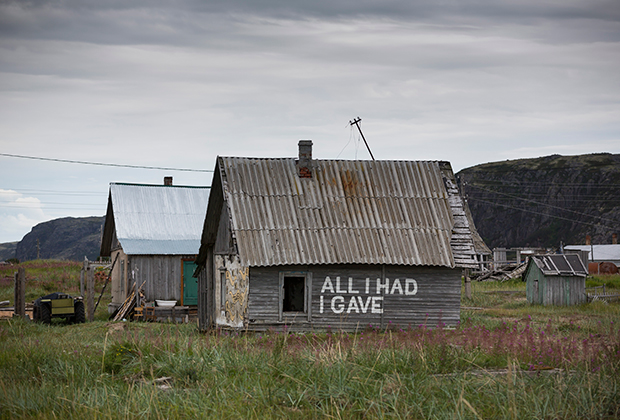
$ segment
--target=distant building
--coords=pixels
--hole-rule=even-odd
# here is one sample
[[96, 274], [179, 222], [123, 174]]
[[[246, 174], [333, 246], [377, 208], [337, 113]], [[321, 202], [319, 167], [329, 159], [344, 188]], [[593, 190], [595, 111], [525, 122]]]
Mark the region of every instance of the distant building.
[[167, 177], [167, 185], [148, 185], [111, 183], [101, 245], [101, 256], [110, 256], [115, 263], [111, 278], [112, 301], [109, 308], [111, 313], [122, 304], [133, 284], [143, 285], [147, 301], [162, 300], [175, 300], [182, 305], [197, 305], [197, 284], [193, 274], [195, 267], [194, 261], [200, 246], [200, 234], [204, 220], [209, 193], [209, 187], [172, 186], [172, 179]]
[[587, 252], [589, 262], [611, 262], [620, 268], [620, 245], [616, 244], [601, 244], [597, 245], [567, 245], [563, 247], [565, 253], [572, 251], [578, 251]]
[[222, 327], [256, 330], [287, 327], [293, 330], [325, 329], [330, 328], [352, 330], [364, 328], [370, 324], [381, 328], [424, 324], [434, 326], [440, 323], [455, 325], [460, 319], [461, 276], [463, 268], [478, 268], [474, 243], [475, 227], [469, 222], [449, 163], [433, 161], [356, 161], [312, 159], [312, 141], [299, 141], [299, 158], [261, 158], [217, 157], [198, 259], [199, 328]]
[[534, 255], [529, 258], [523, 278], [526, 282], [526, 296], [529, 303], [547, 305], [574, 305], [587, 302], [587, 296], [585, 290], [585, 281], [588, 271], [578, 255], [550, 254], [548, 255]]

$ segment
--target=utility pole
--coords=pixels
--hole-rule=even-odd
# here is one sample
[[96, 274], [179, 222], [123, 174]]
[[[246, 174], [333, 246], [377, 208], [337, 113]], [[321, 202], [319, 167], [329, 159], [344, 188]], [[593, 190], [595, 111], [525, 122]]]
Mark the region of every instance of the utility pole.
[[41, 239], [37, 238], [37, 260], [41, 259], [40, 258], [40, 240]]
[[361, 119], [362, 118], [358, 117], [348, 123], [352, 126], [353, 124], [357, 127], [360, 134], [366, 146], [373, 161], [375, 160], [375, 159], [364, 136], [362, 132], [361, 128], [359, 124], [361, 121]]

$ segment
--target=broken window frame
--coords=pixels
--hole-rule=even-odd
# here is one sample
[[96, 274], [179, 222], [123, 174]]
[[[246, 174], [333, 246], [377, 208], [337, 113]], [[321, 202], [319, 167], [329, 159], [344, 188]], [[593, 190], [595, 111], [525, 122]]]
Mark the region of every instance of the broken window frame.
[[[311, 321], [312, 283], [312, 273], [307, 271], [284, 271], [279, 273], [279, 321], [281, 322], [285, 320], [289, 321], [294, 319]], [[285, 285], [285, 278], [289, 277], [304, 278], [304, 311], [284, 311]]]

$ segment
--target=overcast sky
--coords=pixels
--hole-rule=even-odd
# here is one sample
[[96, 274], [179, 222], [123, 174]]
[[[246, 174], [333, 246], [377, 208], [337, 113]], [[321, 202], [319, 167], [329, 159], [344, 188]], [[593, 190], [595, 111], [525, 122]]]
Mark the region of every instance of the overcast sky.
[[[217, 156], [295, 157], [298, 139], [312, 139], [316, 159], [369, 159], [368, 151], [347, 122], [361, 116], [362, 128], [376, 159], [449, 160], [455, 171], [486, 162], [556, 154], [571, 155], [600, 152], [620, 153], [620, 1], [522, 0], [438, 1], [293, 0], [136, 2], [109, 0], [87, 1], [60, 1], [0, 2], [0, 153], [77, 161], [212, 170]], [[0, 156], [0, 242], [19, 241], [38, 222], [69, 216], [105, 215], [109, 182], [161, 183], [165, 175], [172, 175], [176, 185], [210, 185], [211, 173], [118, 168], [55, 162]]]

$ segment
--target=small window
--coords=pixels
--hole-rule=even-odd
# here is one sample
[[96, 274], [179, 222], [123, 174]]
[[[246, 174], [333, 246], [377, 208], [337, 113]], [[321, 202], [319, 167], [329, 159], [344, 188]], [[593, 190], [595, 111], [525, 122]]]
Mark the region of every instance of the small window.
[[283, 312], [305, 312], [305, 276], [283, 276], [283, 297], [282, 308]]
[[312, 273], [304, 271], [279, 272], [279, 321], [291, 322], [302, 321], [311, 321], [312, 316], [311, 307]]
[[226, 271], [221, 271], [220, 274], [220, 302], [221, 310], [225, 310], [226, 294], [227, 294], [226, 287]]

